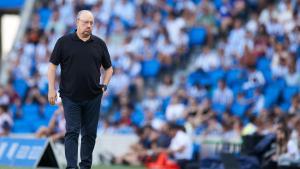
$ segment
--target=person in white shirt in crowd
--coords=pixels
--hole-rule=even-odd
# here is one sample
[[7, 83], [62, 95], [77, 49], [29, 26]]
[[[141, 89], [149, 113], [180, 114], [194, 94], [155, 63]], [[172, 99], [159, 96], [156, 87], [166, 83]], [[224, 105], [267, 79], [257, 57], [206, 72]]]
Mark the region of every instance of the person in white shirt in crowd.
[[210, 46], [205, 46], [204, 48], [203, 46], [203, 51], [197, 58], [194, 63], [194, 67], [197, 69], [200, 69], [204, 71], [204, 72], [208, 72], [214, 70], [219, 67], [221, 63], [220, 62], [220, 58], [216, 52], [211, 50], [209, 47]]
[[162, 83], [158, 85], [157, 89], [157, 93], [160, 98], [164, 99], [171, 96], [176, 92], [177, 88], [177, 86], [173, 80], [173, 77], [170, 75], [166, 75], [163, 77], [163, 81]]
[[228, 87], [227, 87], [226, 83], [222, 78], [218, 83], [218, 87], [214, 90], [212, 98], [212, 102], [215, 104], [219, 104], [222, 105], [227, 106], [227, 107], [231, 105], [233, 101], [233, 94], [232, 90]]
[[288, 72], [286, 76], [285, 75], [285, 79], [287, 86], [292, 86], [297, 87], [295, 86], [300, 86], [300, 76], [299, 72], [296, 71], [296, 63], [290, 63], [288, 67]]
[[125, 91], [126, 91], [130, 83], [130, 79], [129, 78], [121, 68], [117, 67], [115, 67], [114, 76], [113, 75], [111, 79], [110, 86], [109, 85], [108, 90], [112, 93], [116, 95], [119, 95]]
[[4, 87], [0, 85], [0, 106], [3, 105], [8, 105], [9, 103], [9, 96], [5, 93], [4, 88]]
[[289, 57], [288, 53], [284, 52], [282, 53], [280, 53], [278, 57], [278, 61], [276, 62], [275, 63], [275, 59], [272, 65], [271, 66], [272, 76], [276, 78], [281, 78], [279, 77], [283, 78], [287, 76], [285, 75], [287, 75], [289, 70], [288, 69], [289, 59], [290, 55]]
[[300, 115], [300, 100], [299, 95], [294, 95], [292, 99], [290, 107], [289, 106], [288, 112], [289, 114], [293, 114]]
[[172, 12], [171, 12], [168, 17], [166, 22], [166, 26], [170, 39], [171, 42], [176, 45], [179, 44], [180, 44], [181, 39], [180, 35], [179, 37], [182, 28], [184, 28], [185, 24], [185, 20], [181, 17], [175, 17], [175, 14]]
[[167, 106], [166, 111], [166, 119], [169, 121], [175, 122], [175, 121], [180, 119], [185, 117], [184, 116], [185, 105], [181, 102], [180, 101], [177, 95], [174, 95], [171, 99], [170, 104]]
[[186, 164], [192, 160], [193, 156], [193, 144], [192, 139], [185, 131], [183, 127], [173, 123], [170, 123], [169, 126], [169, 133], [170, 137], [172, 137], [170, 145], [167, 151], [170, 156], [171, 154], [174, 158], [174, 159], [180, 167], [182, 169], [186, 169]]
[[234, 29], [232, 29], [228, 37], [228, 43], [226, 48], [226, 52], [224, 52], [228, 55], [233, 55], [237, 57], [237, 58], [241, 58], [243, 56], [244, 52], [244, 50], [246, 42], [246, 31], [244, 27], [242, 25], [242, 21], [238, 19], [234, 21]]
[[131, 1], [127, 0], [117, 0], [113, 6], [114, 6], [113, 12], [115, 13], [113, 14], [119, 17], [124, 21], [128, 23], [126, 24], [132, 25], [134, 24], [135, 14], [135, 9], [136, 9], [134, 5]]
[[153, 112], [157, 112], [159, 109], [161, 105], [162, 100], [157, 96], [157, 94], [155, 90], [151, 88], [146, 91], [146, 97], [143, 99], [142, 104], [143, 107], [148, 109]]
[[243, 88], [245, 90], [250, 89], [258, 87], [262, 87], [265, 83], [265, 79], [261, 71], [257, 70], [256, 70], [255, 66], [250, 66], [249, 69], [248, 75], [248, 79], [245, 83], [244, 81]]
[[7, 106], [0, 105], [0, 138], [1, 136], [5, 136], [9, 135], [13, 125], [13, 120], [11, 116], [8, 112], [7, 110]]
[[277, 18], [279, 14], [279, 12], [276, 8], [276, 7], [274, 3], [271, 3], [267, 8], [263, 9], [264, 10], [260, 13], [259, 20], [260, 23], [265, 25], [269, 23], [272, 17], [273, 18]]

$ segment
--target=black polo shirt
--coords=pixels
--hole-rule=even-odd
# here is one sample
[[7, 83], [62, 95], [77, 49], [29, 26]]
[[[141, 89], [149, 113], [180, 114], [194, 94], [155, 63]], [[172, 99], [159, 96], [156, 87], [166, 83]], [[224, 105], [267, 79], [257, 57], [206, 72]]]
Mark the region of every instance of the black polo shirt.
[[91, 99], [95, 97], [101, 93], [100, 82], [100, 68], [102, 65], [104, 69], [108, 69], [111, 65], [110, 56], [106, 45], [104, 41], [97, 37], [92, 35], [90, 39], [85, 42], [79, 39], [75, 31], [75, 33], [68, 34], [58, 39], [55, 45], [54, 49], [50, 58], [50, 62], [56, 65], [60, 64], [61, 68], [61, 73], [60, 88], [59, 90], [61, 97], [67, 97], [72, 100], [77, 101], [82, 101]]

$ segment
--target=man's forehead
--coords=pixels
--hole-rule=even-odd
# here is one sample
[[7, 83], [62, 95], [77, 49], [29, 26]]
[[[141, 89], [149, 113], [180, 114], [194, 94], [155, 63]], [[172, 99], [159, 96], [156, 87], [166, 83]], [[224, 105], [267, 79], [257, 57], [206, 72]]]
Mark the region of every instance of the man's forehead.
[[93, 14], [91, 12], [87, 11], [80, 11], [78, 14], [78, 19], [90, 20], [93, 21], [94, 19]]

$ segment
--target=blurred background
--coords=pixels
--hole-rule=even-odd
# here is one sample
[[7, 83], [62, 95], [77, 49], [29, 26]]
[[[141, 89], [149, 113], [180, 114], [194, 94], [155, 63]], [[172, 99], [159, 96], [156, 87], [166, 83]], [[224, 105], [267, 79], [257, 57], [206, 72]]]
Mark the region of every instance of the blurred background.
[[[55, 151], [59, 157], [59, 162], [65, 165], [63, 144], [65, 122], [60, 99], [54, 107], [49, 105], [47, 99], [48, 86], [47, 73], [49, 58], [57, 39], [65, 34], [74, 32], [77, 12], [84, 9], [91, 10], [95, 17], [93, 34], [103, 39], [107, 44], [114, 68], [114, 75], [102, 100], [101, 115], [98, 128], [98, 136], [93, 157], [95, 167], [122, 168], [122, 166], [138, 166], [142, 168], [157, 169], [255, 169], [300, 168], [300, 97], [299, 93], [300, 79], [300, 0], [75, 0], [0, 0], [0, 136], [32, 138], [48, 138], [55, 142]], [[57, 90], [60, 72], [58, 69], [57, 74]]]

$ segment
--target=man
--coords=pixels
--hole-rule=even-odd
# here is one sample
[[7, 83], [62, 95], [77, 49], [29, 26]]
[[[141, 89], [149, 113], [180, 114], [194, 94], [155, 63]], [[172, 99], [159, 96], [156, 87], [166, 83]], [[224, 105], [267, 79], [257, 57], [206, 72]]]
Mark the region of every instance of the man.
[[[57, 66], [60, 64], [61, 68], [60, 95], [62, 100], [66, 122], [65, 147], [65, 152], [67, 163], [67, 169], [79, 168], [77, 166], [78, 138], [81, 131], [81, 144], [80, 157], [81, 155], [80, 169], [90, 169], [92, 164], [92, 153], [94, 148], [100, 108], [101, 98], [107, 87], [113, 73], [110, 57], [105, 42], [99, 38], [91, 34], [94, 22], [94, 18], [91, 12], [86, 10], [83, 10], [78, 13], [76, 22], [77, 28], [76, 32], [64, 36], [58, 39], [55, 46], [50, 59], [50, 63], [48, 72], [49, 88], [48, 98], [51, 105], [55, 104], [57, 96], [55, 90], [55, 74]], [[105, 70], [103, 80], [103, 84], [100, 85], [100, 69], [102, 66]]]

